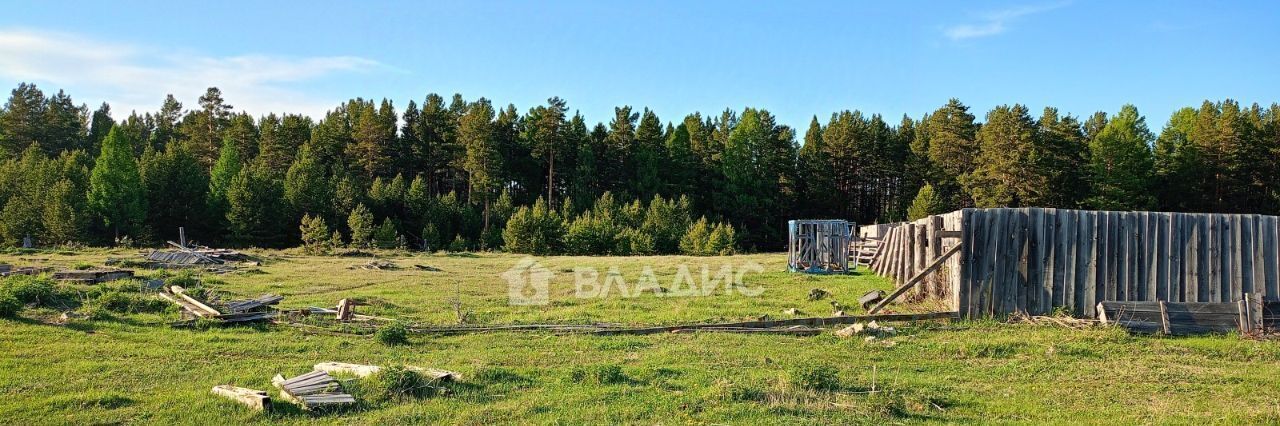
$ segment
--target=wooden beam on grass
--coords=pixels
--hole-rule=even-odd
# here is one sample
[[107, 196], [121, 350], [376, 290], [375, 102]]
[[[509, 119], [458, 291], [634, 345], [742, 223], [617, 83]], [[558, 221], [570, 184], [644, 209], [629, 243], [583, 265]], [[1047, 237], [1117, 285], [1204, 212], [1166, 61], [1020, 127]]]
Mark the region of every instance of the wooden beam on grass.
[[216, 395], [222, 396], [247, 406], [253, 410], [262, 411], [270, 411], [270, 398], [265, 391], [243, 388], [230, 385], [219, 385], [213, 387], [211, 392]]
[[937, 270], [951, 256], [959, 251], [961, 244], [956, 244], [931, 263], [918, 273], [913, 276], [905, 283], [896, 289], [869, 310], [868, 314], [874, 314], [909, 290], [921, 281], [927, 276]]
[[170, 285], [169, 292], [173, 292], [174, 296], [181, 298], [189, 303], [199, 311], [206, 313], [200, 316], [216, 316], [223, 315], [223, 313], [215, 309], [193, 297], [187, 295], [187, 290], [177, 285]]

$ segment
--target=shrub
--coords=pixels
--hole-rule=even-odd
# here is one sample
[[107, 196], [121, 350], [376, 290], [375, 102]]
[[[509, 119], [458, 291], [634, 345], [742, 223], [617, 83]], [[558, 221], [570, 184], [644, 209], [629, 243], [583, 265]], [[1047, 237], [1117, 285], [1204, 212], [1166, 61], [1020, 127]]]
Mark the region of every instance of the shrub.
[[23, 304], [42, 303], [50, 301], [55, 296], [55, 284], [51, 279], [43, 276], [20, 275], [16, 275], [4, 279], [3, 284], [0, 288], [0, 292], [4, 292], [9, 294], [15, 298], [18, 302]]
[[517, 253], [548, 254], [559, 252], [562, 248], [565, 235], [564, 221], [557, 212], [548, 208], [543, 199], [539, 198], [535, 203], [532, 209], [525, 207], [519, 208], [508, 220], [502, 235], [506, 250]]
[[932, 215], [944, 213], [948, 210], [946, 203], [930, 184], [925, 184], [918, 192], [907, 211], [907, 220], [912, 221]]
[[377, 247], [387, 249], [398, 248], [398, 240], [399, 235], [394, 224], [391, 222], [390, 218], [385, 218], [381, 225], [374, 231], [373, 238]]
[[6, 291], [0, 291], [0, 317], [7, 318], [12, 318], [19, 312], [22, 307], [22, 305], [16, 297]]
[[789, 383], [794, 386], [799, 388], [812, 390], [829, 391], [839, 390], [841, 386], [840, 381], [838, 376], [839, 372], [835, 367], [824, 364], [805, 363], [794, 368], [789, 371]]
[[468, 241], [459, 234], [455, 236], [455, 239], [448, 245], [447, 251], [454, 252], [464, 252], [469, 250], [470, 244]]
[[348, 218], [348, 227], [351, 234], [351, 246], [355, 248], [367, 248], [372, 240], [375, 228], [373, 213], [361, 203], [353, 209]]
[[688, 255], [701, 255], [706, 254], [706, 243], [710, 235], [711, 231], [706, 218], [704, 216], [690, 226], [681, 238], [679, 245], [680, 253]]
[[712, 255], [730, 255], [735, 253], [734, 245], [735, 247], [736, 234], [733, 227], [728, 224], [721, 223], [716, 225], [708, 237], [705, 247], [706, 253]]
[[442, 388], [433, 385], [432, 381], [416, 371], [399, 366], [389, 366], [368, 377], [365, 382], [370, 392], [371, 399], [379, 401], [402, 401], [408, 399], [429, 396]]
[[303, 244], [303, 251], [308, 254], [326, 254], [333, 248], [329, 228], [322, 217], [308, 214], [303, 217], [299, 228], [301, 232], [301, 237]]
[[408, 327], [403, 323], [398, 321], [376, 330], [375, 337], [379, 342], [389, 346], [403, 345], [408, 343]]
[[118, 290], [104, 291], [96, 297], [93, 304], [111, 312], [124, 313], [164, 312], [173, 305], [162, 300], [145, 297], [135, 293], [128, 293]]
[[576, 383], [587, 383], [601, 385], [624, 383], [627, 379], [623, 373], [621, 367], [615, 364], [603, 364], [605, 365], [583, 366], [574, 367], [569, 378]]

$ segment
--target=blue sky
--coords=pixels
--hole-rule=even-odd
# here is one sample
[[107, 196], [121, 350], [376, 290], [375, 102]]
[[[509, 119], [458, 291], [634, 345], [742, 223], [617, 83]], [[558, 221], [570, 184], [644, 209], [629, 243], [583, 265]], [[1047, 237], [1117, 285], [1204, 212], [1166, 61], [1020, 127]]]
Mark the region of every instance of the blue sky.
[[1157, 130], [1176, 108], [1229, 97], [1248, 103], [1280, 103], [1280, 2], [1068, 1], [1015, 2], [769, 2], [755, 1], [655, 2], [583, 1], [543, 2], [237, 2], [7, 2], [0, 14], [0, 87], [12, 88], [20, 81], [34, 81], [47, 90], [64, 88], [80, 103], [111, 102], [117, 119], [131, 110], [155, 110], [168, 92], [191, 108], [206, 86], [220, 86], [230, 104], [256, 115], [279, 110], [317, 115], [350, 97], [391, 98], [398, 108], [431, 92], [487, 98], [525, 110], [553, 95], [563, 97], [592, 122], [609, 120], [615, 105], [649, 106], [665, 121], [674, 121], [691, 112], [715, 113], [725, 108], [760, 107], [774, 112], [784, 124], [805, 128], [811, 115], [824, 120], [835, 110], [853, 109], [882, 114], [895, 123], [903, 113], [918, 117], [956, 96], [982, 114], [996, 104], [1024, 103], [1034, 111], [1049, 105], [1079, 116], [1133, 102]]

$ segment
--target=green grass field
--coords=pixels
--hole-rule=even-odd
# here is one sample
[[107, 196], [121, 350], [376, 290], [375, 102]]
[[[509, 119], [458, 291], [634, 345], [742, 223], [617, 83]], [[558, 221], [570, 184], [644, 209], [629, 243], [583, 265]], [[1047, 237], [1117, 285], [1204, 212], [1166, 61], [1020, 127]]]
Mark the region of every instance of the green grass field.
[[[976, 322], [897, 324], [897, 335], [869, 341], [826, 334], [814, 337], [701, 333], [636, 336], [597, 336], [510, 332], [446, 336], [412, 335], [407, 345], [387, 346], [368, 336], [277, 326], [170, 328], [177, 312], [118, 313], [56, 325], [60, 308], [25, 308], [17, 319], [0, 319], [0, 418], [9, 424], [159, 423], [168, 424], [302, 423], [369, 424], [448, 423], [830, 424], [863, 423], [1278, 423], [1280, 415], [1280, 343], [1239, 339], [1233, 335], [1180, 338], [1131, 336], [1108, 326], [1078, 331], [1054, 326]], [[301, 256], [293, 252], [262, 252], [263, 264], [246, 272], [207, 277], [206, 286], [228, 295], [249, 296], [272, 293], [285, 296], [281, 308], [331, 307], [341, 298], [363, 298], [360, 313], [434, 324], [456, 324], [461, 315], [471, 323], [582, 323], [659, 324], [789, 317], [782, 312], [793, 307], [808, 317], [832, 314], [832, 299], [851, 306], [868, 289], [892, 287], [888, 281], [871, 275], [817, 276], [786, 273], [784, 254], [762, 254], [728, 257], [550, 257], [537, 260], [555, 274], [546, 306], [510, 306], [502, 273], [523, 257], [505, 254], [384, 256], [404, 268], [396, 270], [347, 269], [370, 258]], [[318, 414], [303, 412], [277, 401], [274, 413], [254, 413], [208, 392], [213, 385], [230, 384], [272, 391], [269, 379], [275, 374], [297, 375], [321, 361], [437, 367], [463, 373], [448, 395], [379, 402], [365, 382], [352, 379], [350, 386], [363, 403], [347, 411]], [[637, 297], [577, 298], [574, 294], [573, 267], [590, 266], [605, 274], [612, 266], [633, 286], [648, 265], [661, 286], [668, 287], [683, 263], [700, 276], [699, 266], [745, 265], [748, 261], [762, 266], [764, 272], [746, 274], [743, 285], [764, 290], [757, 298], [723, 290], [706, 297], [674, 297], [646, 292]], [[0, 262], [21, 265], [101, 265], [106, 258], [136, 256], [134, 251], [0, 254]], [[832, 292], [833, 298], [809, 302], [806, 295], [816, 287]], [[417, 271], [413, 264], [435, 266], [440, 272]], [[936, 306], [899, 307], [923, 312]]]

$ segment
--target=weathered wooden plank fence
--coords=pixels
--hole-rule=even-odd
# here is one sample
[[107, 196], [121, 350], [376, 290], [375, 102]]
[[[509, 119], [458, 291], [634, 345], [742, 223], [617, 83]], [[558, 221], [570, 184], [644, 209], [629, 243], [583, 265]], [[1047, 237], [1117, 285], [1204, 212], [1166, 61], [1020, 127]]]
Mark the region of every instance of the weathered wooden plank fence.
[[[1098, 301], [1234, 302], [1254, 293], [1271, 300], [1280, 300], [1280, 217], [1259, 215], [1089, 211], [1043, 208], [968, 209], [892, 226], [886, 233], [884, 248], [872, 263], [872, 270], [902, 283], [921, 267], [918, 259], [941, 252], [930, 247], [932, 240], [941, 239], [938, 249], [961, 243], [961, 250], [937, 276], [950, 291], [923, 290], [925, 295], [947, 297], [963, 317], [1003, 316], [1015, 312], [1044, 314], [1060, 308], [1079, 316], [1094, 317]], [[930, 232], [927, 225], [941, 221], [943, 230]]]
[[[957, 212], [927, 217], [916, 221], [892, 224], [869, 225], [861, 228], [860, 233], [865, 239], [880, 236], [881, 243], [879, 251], [869, 266], [874, 273], [892, 278], [896, 283], [902, 284], [918, 273], [949, 249], [959, 243], [961, 214]], [[927, 277], [922, 284], [912, 289], [910, 295], [914, 298], [930, 297], [947, 298], [953, 294], [953, 282], [958, 279], [959, 256], [951, 256], [940, 269]]]

